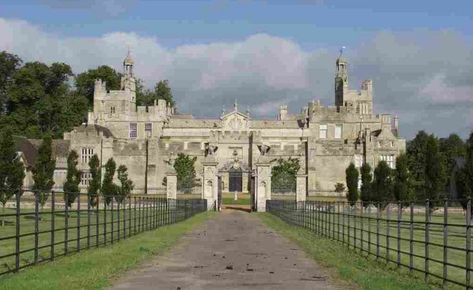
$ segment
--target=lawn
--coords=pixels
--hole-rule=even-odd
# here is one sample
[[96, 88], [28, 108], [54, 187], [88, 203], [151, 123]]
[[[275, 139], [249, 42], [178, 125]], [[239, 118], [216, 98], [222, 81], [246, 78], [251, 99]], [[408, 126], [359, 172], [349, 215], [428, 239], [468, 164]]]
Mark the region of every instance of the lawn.
[[57, 259], [53, 262], [32, 267], [17, 274], [11, 274], [0, 277], [0, 290], [30, 289], [101, 289], [109, 285], [114, 278], [157, 254], [161, 253], [174, 244], [184, 234], [214, 215], [210, 212], [205, 212], [178, 223], [166, 226], [131, 237], [109, 246], [89, 250], [69, 256]]
[[246, 193], [238, 193], [238, 198], [236, 201], [234, 198], [234, 193], [223, 193], [222, 196], [222, 204], [225, 205], [250, 205], [251, 201], [251, 197], [250, 194]]
[[[401, 218], [399, 224], [396, 220], [398, 212], [394, 211], [389, 214], [389, 223], [385, 222], [388, 218], [386, 210], [379, 213], [380, 220], [378, 225], [376, 218], [376, 214], [364, 212], [362, 219], [359, 210], [353, 211], [346, 209], [337, 214], [339, 209], [333, 208], [328, 212], [322, 208], [318, 210], [314, 208], [305, 212], [305, 219], [303, 211], [293, 212], [288, 211], [284, 213], [286, 218], [304, 222], [298, 223], [312, 230], [317, 234], [327, 236], [341, 244], [350, 244], [350, 248], [365, 255], [370, 252], [371, 257], [377, 257], [381, 261], [389, 259], [392, 265], [396, 265], [398, 261], [407, 269], [411, 262], [416, 276], [424, 278], [426, 250], [425, 242], [428, 241], [428, 254], [429, 259], [428, 268], [429, 273], [434, 274], [428, 276], [429, 281], [441, 286], [444, 269], [447, 274], [447, 279], [460, 283], [465, 283], [465, 270], [461, 268], [466, 266], [466, 248], [467, 241], [465, 231], [465, 216], [460, 213], [448, 213], [448, 229], [443, 226], [444, 217], [440, 214], [432, 214], [431, 221], [428, 231], [428, 240], [426, 239], [425, 213], [417, 213], [413, 215], [412, 224], [408, 212], [401, 213]], [[450, 282], [445, 285], [450, 289], [465, 289], [463, 287]], [[443, 263], [444, 259], [450, 264], [444, 268]], [[448, 235], [444, 238], [444, 230], [448, 230]], [[410, 229], [412, 225], [412, 238]], [[410, 258], [412, 253], [412, 262]]]
[[347, 247], [330, 239], [319, 236], [308, 230], [303, 228], [290, 225], [286, 223], [277, 217], [267, 213], [257, 214], [267, 226], [298, 244], [302, 248], [315, 260], [323, 266], [329, 269], [332, 274], [334, 279], [341, 279], [356, 283], [360, 288], [377, 290], [382, 289], [390, 290], [411, 289], [433, 289], [435, 286], [425, 284], [421, 279], [405, 270], [397, 268], [391, 265], [387, 265], [361, 255], [354, 254], [353, 250], [347, 250]]

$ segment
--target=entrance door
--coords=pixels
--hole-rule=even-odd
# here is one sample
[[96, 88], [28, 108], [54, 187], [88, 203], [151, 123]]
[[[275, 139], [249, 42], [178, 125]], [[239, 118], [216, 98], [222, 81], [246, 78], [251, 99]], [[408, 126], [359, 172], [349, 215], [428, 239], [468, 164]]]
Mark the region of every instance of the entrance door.
[[241, 168], [239, 169], [235, 169], [231, 168], [229, 172], [229, 191], [232, 192], [242, 192], [242, 172]]

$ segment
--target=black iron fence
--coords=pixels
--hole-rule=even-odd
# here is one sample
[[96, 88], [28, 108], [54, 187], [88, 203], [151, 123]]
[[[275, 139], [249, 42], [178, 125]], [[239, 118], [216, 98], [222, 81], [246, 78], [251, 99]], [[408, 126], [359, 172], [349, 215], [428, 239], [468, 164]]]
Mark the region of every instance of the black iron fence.
[[99, 196], [91, 200], [86, 194], [77, 195], [73, 203], [66, 207], [69, 194], [62, 192], [51, 192], [45, 196], [48, 198], [44, 201], [45, 195], [32, 192], [26, 192], [21, 195], [14, 196], [12, 200], [7, 201], [0, 214], [0, 275], [18, 271], [23, 268], [53, 260], [58, 257], [93, 247], [105, 246], [145, 231], [181, 221], [206, 210], [206, 201], [201, 199], [181, 200], [170, 200], [161, 197], [143, 196], [134, 196], [123, 198]]
[[406, 203], [357, 203], [352, 205], [346, 202], [334, 202], [314, 201], [298, 202], [287, 200], [269, 200], [267, 204], [267, 211], [279, 217], [288, 223], [306, 228], [318, 234], [340, 242], [366, 255], [371, 255], [378, 259], [397, 266], [406, 268], [410, 271], [420, 273], [426, 281], [438, 284], [445, 288], [461, 288], [472, 289], [471, 276], [472, 269], [471, 264], [471, 201], [453, 201], [447, 200], [439, 202], [426, 201], [419, 203], [410, 202]]

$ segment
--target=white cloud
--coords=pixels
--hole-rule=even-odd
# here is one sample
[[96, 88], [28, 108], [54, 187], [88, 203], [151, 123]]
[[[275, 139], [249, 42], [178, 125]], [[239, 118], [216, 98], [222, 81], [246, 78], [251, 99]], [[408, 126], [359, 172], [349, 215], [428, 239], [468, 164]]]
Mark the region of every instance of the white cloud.
[[[253, 116], [275, 117], [278, 105], [286, 103], [295, 114], [314, 97], [329, 106], [333, 103], [333, 80], [337, 51], [305, 51], [294, 41], [265, 34], [256, 34], [235, 42], [216, 42], [205, 44], [182, 45], [172, 49], [164, 47], [157, 37], [143, 36], [135, 33], [113, 32], [97, 37], [61, 37], [47, 32], [25, 21], [0, 18], [0, 50], [7, 50], [17, 54], [26, 61], [37, 60], [49, 63], [57, 61], [62, 61], [71, 65], [75, 74], [105, 63], [121, 71], [121, 63], [129, 45], [135, 60], [135, 72], [150, 88], [159, 79], [169, 79], [180, 110], [190, 112], [198, 116], [218, 116], [223, 105], [230, 106], [237, 98], [241, 108], [250, 107]], [[413, 136], [418, 129], [425, 129], [444, 136], [456, 128], [458, 123], [473, 124], [471, 110], [466, 110], [463, 105], [472, 103], [473, 85], [473, 46], [460, 35], [447, 31], [429, 31], [422, 30], [409, 33], [380, 32], [370, 40], [345, 52], [350, 62], [350, 86], [356, 88], [362, 78], [374, 78], [375, 106], [399, 115], [404, 135]], [[432, 114], [439, 111], [456, 110], [454, 116], [440, 124], [431, 118]]]

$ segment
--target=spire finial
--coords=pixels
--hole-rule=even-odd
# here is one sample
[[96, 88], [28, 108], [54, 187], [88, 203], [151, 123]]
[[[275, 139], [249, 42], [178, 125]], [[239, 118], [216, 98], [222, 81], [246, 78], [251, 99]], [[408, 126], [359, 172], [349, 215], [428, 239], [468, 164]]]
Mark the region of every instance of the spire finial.
[[235, 99], [234, 106], [234, 111], [238, 111], [238, 108], [237, 99]]
[[345, 46], [342, 46], [339, 51], [340, 51], [340, 53], [339, 57], [341, 57], [342, 56], [344, 51], [346, 48]]

